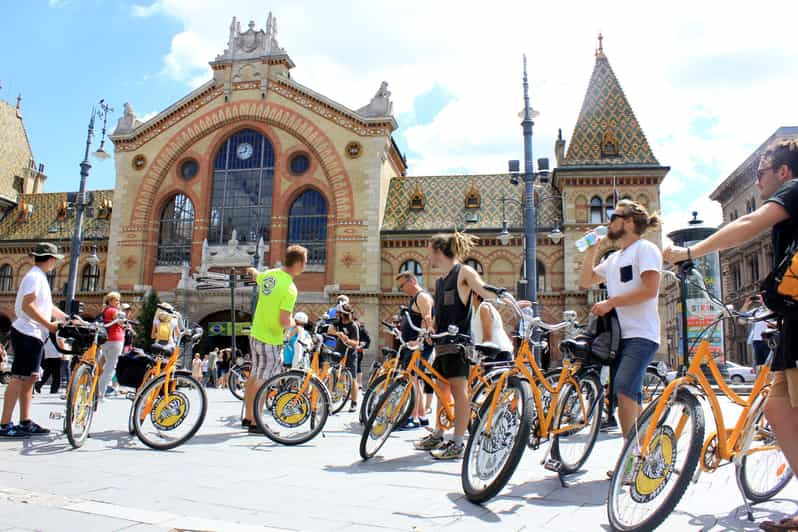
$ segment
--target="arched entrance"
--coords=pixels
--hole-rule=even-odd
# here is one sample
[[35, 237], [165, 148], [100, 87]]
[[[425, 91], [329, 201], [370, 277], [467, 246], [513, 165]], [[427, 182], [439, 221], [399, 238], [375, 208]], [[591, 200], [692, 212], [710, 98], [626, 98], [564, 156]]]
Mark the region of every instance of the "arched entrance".
[[[216, 347], [222, 349], [231, 347], [231, 335], [232, 327], [230, 310], [222, 310], [208, 315], [199, 322], [200, 326], [204, 329], [205, 333], [201, 342], [195, 347], [195, 351], [204, 354]], [[236, 328], [238, 333], [236, 337], [237, 348], [243, 353], [249, 353], [250, 349], [249, 342], [249, 327], [251, 319], [251, 314], [246, 312], [236, 311]]]

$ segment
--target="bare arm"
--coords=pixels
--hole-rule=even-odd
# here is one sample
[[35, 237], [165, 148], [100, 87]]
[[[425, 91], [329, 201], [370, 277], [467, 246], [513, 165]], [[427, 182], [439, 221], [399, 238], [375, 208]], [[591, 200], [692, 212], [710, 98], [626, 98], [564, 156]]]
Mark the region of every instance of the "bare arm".
[[254, 280], [256, 280], [259, 273], [257, 269], [253, 267], [250, 267], [246, 269], [246, 273]]
[[602, 316], [609, 312], [614, 308], [628, 306], [636, 305], [657, 297], [659, 292], [659, 286], [661, 274], [657, 271], [650, 270], [641, 273], [641, 287], [629, 293], [622, 296], [616, 296], [604, 301], [597, 303], [592, 307], [591, 312], [596, 315]]
[[23, 297], [22, 310], [29, 316], [42, 325], [51, 332], [57, 331], [57, 324], [46, 319], [35, 304], [36, 296], [35, 292], [31, 292]]
[[482, 304], [479, 308], [480, 319], [482, 326], [482, 338], [483, 342], [493, 342], [492, 333], [492, 323], [493, 317], [491, 312], [487, 305]]
[[594, 286], [604, 282], [603, 278], [595, 273], [594, 269], [595, 260], [600, 247], [599, 245], [594, 245], [586, 250], [580, 273], [579, 284], [580, 289], [585, 290], [592, 288]]
[[[789, 218], [788, 212], [779, 204], [772, 202], [767, 202], [754, 212], [741, 217], [734, 221], [724, 226], [708, 238], [689, 248], [691, 257], [695, 258], [703, 256], [716, 251], [720, 251], [734, 247], [750, 240], [779, 223]], [[669, 246], [663, 254], [665, 260], [672, 263], [681, 262], [688, 259], [687, 248]]]
[[425, 292], [420, 294], [416, 301], [420, 313], [422, 317], [422, 327], [426, 329], [432, 328], [434, 324], [433, 322], [432, 315], [434, 302], [432, 297], [427, 293]]
[[467, 265], [463, 265], [462, 270], [462, 282], [472, 291], [480, 296], [484, 299], [491, 299], [497, 297], [494, 293], [485, 289], [485, 283], [474, 269]]

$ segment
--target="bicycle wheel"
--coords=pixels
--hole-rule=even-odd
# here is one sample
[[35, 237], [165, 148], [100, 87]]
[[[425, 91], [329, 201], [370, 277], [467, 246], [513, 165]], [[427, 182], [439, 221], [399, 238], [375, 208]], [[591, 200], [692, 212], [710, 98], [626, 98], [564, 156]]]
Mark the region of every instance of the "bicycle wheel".
[[[323, 430], [329, 415], [330, 398], [327, 389], [317, 377], [301, 370], [291, 370], [273, 377], [260, 387], [255, 397], [255, 420], [258, 426], [269, 439], [284, 445], [297, 445], [311, 440]], [[299, 393], [307, 379], [308, 385], [304, 393]]]
[[642, 394], [643, 392], [643, 403], [647, 403], [654, 399], [660, 394], [662, 393], [667, 385], [667, 382], [665, 378], [659, 375], [655, 369], [647, 368], [644, 376]]
[[64, 424], [67, 437], [74, 449], [82, 446], [88, 436], [95, 409], [96, 396], [91, 397], [91, 388], [93, 379], [92, 367], [84, 363], [78, 365], [72, 377], [67, 394], [66, 415]]
[[374, 456], [385, 443], [393, 430], [400, 425], [402, 419], [407, 415], [411, 402], [412, 390], [409, 390], [410, 384], [406, 379], [399, 379], [392, 383], [367, 421], [363, 431], [359, 448], [361, 457], [366, 460]]
[[386, 381], [387, 377], [386, 373], [375, 378], [373, 382], [364, 392], [359, 412], [359, 423], [364, 424], [378, 403], [383, 394], [387, 388], [389, 383]]
[[[467, 499], [472, 502], [481, 503], [490, 499], [500, 492], [510, 479], [522, 457], [531, 429], [533, 402], [529, 383], [516, 376], [509, 376], [503, 389], [496, 387], [488, 394], [480, 409], [479, 417], [474, 430], [470, 434], [465, 450], [461, 471], [461, 483]], [[500, 393], [492, 418], [492, 423], [489, 433], [487, 428], [488, 414], [495, 393]]]
[[755, 503], [767, 501], [774, 496], [785, 487], [792, 477], [793, 473], [783, 453], [777, 443], [775, 435], [764, 414], [764, 397], [760, 396], [758, 404], [753, 407], [749, 417], [749, 423], [741, 438], [743, 456], [740, 462], [736, 467], [736, 474], [741, 491], [745, 497]]
[[337, 414], [343, 409], [350, 397], [353, 384], [353, 377], [347, 368], [344, 368], [339, 371], [333, 370], [330, 374], [333, 383], [331, 388], [329, 389], [331, 398], [331, 414]]
[[207, 412], [207, 397], [203, 385], [186, 372], [176, 372], [170, 377], [168, 387], [166, 383], [167, 374], [151, 379], [135, 398], [133, 416], [135, 432], [142, 443], [154, 449], [165, 450], [174, 448], [188, 441], [199, 429], [203, 422]]
[[243, 364], [231, 366], [228, 377], [228, 387], [233, 396], [240, 400], [244, 400], [246, 382], [249, 377], [251, 370], [251, 362], [244, 362]]
[[705, 429], [703, 411], [697, 399], [683, 387], [672, 397], [673, 402], [659, 419], [645, 459], [640, 460], [640, 443], [649, 427], [657, 402], [651, 403], [643, 412], [638, 421], [636, 432], [626, 440], [622, 454], [616, 465], [616, 473], [610, 481], [608, 501], [608, 517], [612, 529], [622, 531], [652, 530], [661, 524], [672, 512], [683, 495], [696, 469], [702, 448]]
[[130, 435], [134, 435], [135, 433], [134, 415], [135, 409], [135, 401], [132, 401], [130, 410], [128, 418], [128, 431]]
[[553, 437], [551, 452], [552, 458], [560, 463], [560, 474], [570, 474], [576, 472], [582, 466], [589, 456], [593, 448], [597, 438], [600, 426], [603, 401], [603, 390], [598, 375], [591, 371], [576, 376], [579, 389], [570, 384], [566, 385], [559, 399], [558, 409], [555, 415], [554, 427], [574, 427], [573, 429], [562, 432]]

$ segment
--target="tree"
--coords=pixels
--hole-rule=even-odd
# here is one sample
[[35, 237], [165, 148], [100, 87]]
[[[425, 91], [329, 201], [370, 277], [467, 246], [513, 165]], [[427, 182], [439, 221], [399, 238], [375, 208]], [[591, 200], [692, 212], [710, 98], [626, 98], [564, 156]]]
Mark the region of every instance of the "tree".
[[152, 343], [151, 335], [153, 322], [157, 310], [157, 306], [160, 302], [155, 291], [150, 291], [146, 297], [142, 307], [141, 311], [137, 317], [139, 323], [136, 327], [136, 337], [134, 343], [135, 346], [143, 349], [146, 351]]

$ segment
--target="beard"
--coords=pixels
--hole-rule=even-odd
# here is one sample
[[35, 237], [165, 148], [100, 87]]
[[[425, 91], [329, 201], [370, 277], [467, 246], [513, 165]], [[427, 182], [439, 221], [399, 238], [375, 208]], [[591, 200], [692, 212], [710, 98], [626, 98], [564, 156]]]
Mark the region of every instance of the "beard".
[[616, 241], [620, 239], [626, 235], [626, 231], [625, 227], [621, 227], [618, 231], [609, 230], [607, 236], [611, 241]]

